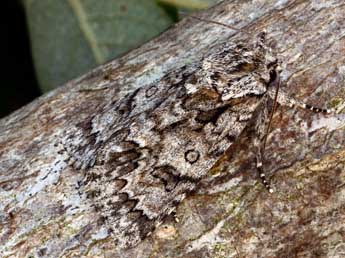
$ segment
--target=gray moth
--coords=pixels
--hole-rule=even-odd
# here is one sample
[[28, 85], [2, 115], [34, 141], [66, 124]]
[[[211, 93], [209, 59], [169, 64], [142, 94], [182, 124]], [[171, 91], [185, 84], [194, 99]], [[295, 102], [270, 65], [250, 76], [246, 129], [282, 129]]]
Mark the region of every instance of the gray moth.
[[80, 170], [83, 176], [80, 188], [81, 193], [92, 203], [101, 221], [106, 225], [115, 243], [121, 248], [128, 248], [134, 246], [145, 238], [187, 195], [197, 187], [198, 183], [231, 145], [250, 122], [254, 121], [256, 137], [255, 146], [257, 150], [257, 166], [260, 171], [260, 176], [267, 189], [271, 190], [262, 170], [262, 145], [265, 138], [268, 116], [267, 102], [275, 98], [281, 105], [297, 105], [324, 112], [328, 110], [312, 108], [290, 98], [282, 90], [277, 97], [274, 92], [279, 84], [279, 62], [271, 48], [266, 45], [264, 32], [255, 39], [248, 43], [243, 41], [234, 41], [220, 44], [208, 55], [198, 62], [190, 64], [168, 73], [155, 83], [143, 86], [110, 104], [87, 121], [74, 127], [74, 134], [62, 139], [61, 143], [73, 167]]

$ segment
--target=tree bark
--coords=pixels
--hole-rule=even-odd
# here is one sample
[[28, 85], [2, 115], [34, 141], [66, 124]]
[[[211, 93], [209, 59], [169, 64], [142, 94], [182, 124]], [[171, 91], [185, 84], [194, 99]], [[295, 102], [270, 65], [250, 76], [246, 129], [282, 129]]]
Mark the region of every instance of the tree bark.
[[[345, 55], [345, 3], [341, 0], [297, 0], [293, 1], [226, 1], [200, 14], [202, 18], [228, 24], [245, 31], [239, 33], [228, 28], [190, 18], [184, 20], [157, 38], [121, 57], [97, 68], [85, 75], [43, 96], [0, 121], [0, 257], [345, 257], [345, 126], [344, 117], [341, 113], [344, 107]], [[119, 250], [95, 219], [95, 211], [79, 196], [77, 187], [82, 174], [71, 167], [59, 167], [56, 162], [56, 139], [66, 137], [66, 128], [72, 124], [83, 124], [108, 105], [141, 87], [161, 79], [165, 74], [191, 62], [200, 60], [205, 53], [212, 52], [214, 44], [243, 37], [247, 33], [256, 35], [264, 29], [279, 54], [281, 62], [283, 87], [294, 97], [315, 106], [336, 108], [338, 115], [320, 115], [304, 110], [279, 107], [274, 116], [265, 154], [265, 170], [270, 173], [275, 193], [271, 194], [265, 191], [255, 172], [254, 154], [252, 150], [252, 128], [247, 128], [236, 142], [218, 162], [201, 182], [197, 191], [190, 195], [177, 207], [176, 220], [168, 219], [140, 244], [130, 250]]]

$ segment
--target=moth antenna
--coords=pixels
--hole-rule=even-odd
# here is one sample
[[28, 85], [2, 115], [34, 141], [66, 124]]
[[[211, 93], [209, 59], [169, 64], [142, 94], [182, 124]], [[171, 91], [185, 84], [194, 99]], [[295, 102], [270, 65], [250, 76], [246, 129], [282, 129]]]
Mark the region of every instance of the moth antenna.
[[245, 33], [245, 34], [249, 35], [249, 33], [241, 29], [234, 27], [230, 25], [215, 21], [201, 18], [193, 15], [191, 15], [187, 16], [204, 22], [206, 22], [211, 23], [225, 27], [236, 31]]
[[268, 125], [266, 129], [265, 135], [264, 137], [262, 150], [263, 152], [263, 157], [264, 155], [265, 149], [268, 135], [271, 127], [272, 119], [273, 121], [273, 116], [276, 110], [278, 101], [278, 97], [280, 86], [281, 81], [280, 80], [279, 73], [277, 73], [277, 77], [274, 82], [271, 83], [275, 84], [275, 87], [276, 89], [274, 98], [273, 105], [270, 115]]

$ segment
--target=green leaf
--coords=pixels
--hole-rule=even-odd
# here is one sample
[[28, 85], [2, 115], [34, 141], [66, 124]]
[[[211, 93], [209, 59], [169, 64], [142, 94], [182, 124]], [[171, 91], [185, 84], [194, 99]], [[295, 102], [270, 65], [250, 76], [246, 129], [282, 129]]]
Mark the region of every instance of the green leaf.
[[140, 45], [168, 28], [173, 20], [166, 11], [153, 0], [36, 0], [23, 0], [27, 16], [30, 34], [32, 51], [37, 74], [42, 90], [47, 91], [86, 72], [92, 68], [126, 52]]
[[218, 2], [220, 2], [220, 0], [159, 0], [159, 2], [166, 4], [168, 4], [179, 8], [196, 9], [204, 9], [209, 7]]

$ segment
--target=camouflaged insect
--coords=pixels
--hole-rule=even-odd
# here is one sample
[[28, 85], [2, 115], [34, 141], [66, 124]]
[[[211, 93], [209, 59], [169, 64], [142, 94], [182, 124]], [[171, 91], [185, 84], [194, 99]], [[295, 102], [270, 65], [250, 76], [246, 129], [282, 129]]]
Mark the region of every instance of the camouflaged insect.
[[[61, 141], [75, 168], [81, 169], [85, 177], [81, 185], [80, 190], [95, 208], [99, 216], [108, 228], [116, 244], [121, 248], [132, 247], [145, 238], [164, 217], [168, 215], [185, 196], [195, 188], [200, 180], [224, 153], [249, 123], [255, 119], [255, 131], [257, 135], [255, 145], [258, 154], [257, 167], [262, 170], [262, 143], [267, 125], [268, 115], [267, 102], [274, 97], [276, 87], [279, 83], [279, 70], [278, 61], [271, 49], [266, 46], [263, 32], [253, 43], [231, 42], [220, 44], [212, 54], [205, 57], [198, 63], [192, 64], [166, 74], [161, 80], [153, 84], [146, 85], [111, 104], [85, 124], [74, 129], [74, 135]], [[277, 100], [280, 104], [306, 106], [287, 97], [284, 92], [280, 92]], [[260, 171], [260, 176], [267, 189], [271, 190], [264, 174]]]

